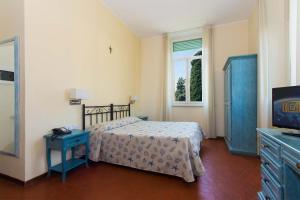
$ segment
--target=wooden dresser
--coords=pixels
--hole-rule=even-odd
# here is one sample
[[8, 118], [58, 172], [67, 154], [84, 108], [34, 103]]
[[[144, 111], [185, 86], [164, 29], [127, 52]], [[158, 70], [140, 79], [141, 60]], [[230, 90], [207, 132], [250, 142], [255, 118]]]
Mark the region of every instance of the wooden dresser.
[[252, 155], [257, 155], [257, 140], [256, 136], [257, 120], [257, 55], [247, 55], [243, 56], [229, 57], [223, 70], [225, 74], [224, 93], [224, 105], [225, 139], [230, 152], [234, 153]]
[[283, 135], [280, 131], [280, 129], [257, 129], [260, 139], [261, 172], [262, 187], [262, 191], [258, 193], [258, 200], [300, 200], [300, 138], [298, 137]]

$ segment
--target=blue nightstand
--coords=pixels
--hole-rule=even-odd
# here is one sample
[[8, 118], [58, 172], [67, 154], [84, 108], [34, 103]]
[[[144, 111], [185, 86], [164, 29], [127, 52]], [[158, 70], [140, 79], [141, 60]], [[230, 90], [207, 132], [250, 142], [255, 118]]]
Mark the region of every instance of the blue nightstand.
[[[70, 170], [75, 168], [85, 163], [87, 168], [88, 166], [89, 144], [89, 131], [73, 130], [72, 129], [72, 133], [67, 135], [61, 136], [58, 137], [52, 140], [51, 138], [52, 134], [45, 135], [44, 138], [46, 138], [46, 146], [47, 158], [48, 172], [48, 176], [52, 175], [51, 174], [51, 171], [54, 171], [62, 173], [62, 181], [64, 182], [66, 178], [66, 173]], [[51, 164], [51, 150], [56, 150], [61, 151], [61, 155], [62, 161], [60, 164], [53, 166]], [[85, 145], [86, 153], [85, 151], [86, 154], [84, 159], [75, 158], [74, 152], [74, 148], [79, 145]], [[72, 151], [72, 157], [70, 160], [66, 160], [66, 154], [69, 149], [73, 150]]]

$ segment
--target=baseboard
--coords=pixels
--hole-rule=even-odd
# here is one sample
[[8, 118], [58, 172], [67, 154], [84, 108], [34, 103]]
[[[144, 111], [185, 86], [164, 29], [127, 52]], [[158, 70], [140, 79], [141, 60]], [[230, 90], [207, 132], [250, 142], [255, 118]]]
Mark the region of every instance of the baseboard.
[[47, 173], [44, 173], [36, 177], [24, 182], [24, 186], [28, 186], [34, 184], [38, 182], [42, 179], [47, 177]]
[[4, 179], [17, 184], [20, 185], [25, 185], [25, 182], [13, 177], [0, 173], [0, 178]]
[[34, 178], [27, 181], [23, 181], [7, 175], [3, 174], [0, 173], [0, 178], [16, 183], [16, 184], [24, 186], [24, 187], [27, 186], [31, 185], [39, 181], [41, 180], [39, 179], [45, 178], [47, 175], [47, 173], [42, 174]]
[[224, 136], [218, 136], [214, 139], [220, 140], [224, 140]]
[[214, 138], [206, 138], [204, 139], [213, 140], [224, 140], [224, 137], [222, 136], [217, 136]]

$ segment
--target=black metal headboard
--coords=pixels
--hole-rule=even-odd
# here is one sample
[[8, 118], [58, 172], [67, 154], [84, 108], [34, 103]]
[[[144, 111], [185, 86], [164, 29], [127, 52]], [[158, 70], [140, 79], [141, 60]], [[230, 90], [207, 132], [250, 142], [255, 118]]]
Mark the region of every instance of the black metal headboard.
[[93, 124], [107, 121], [111, 121], [115, 119], [118, 119], [130, 116], [130, 104], [124, 105], [116, 105], [112, 104], [104, 106], [86, 106], [84, 103], [82, 106], [82, 129], [85, 130], [86, 126], [86, 120], [90, 121], [88, 122], [91, 127]]

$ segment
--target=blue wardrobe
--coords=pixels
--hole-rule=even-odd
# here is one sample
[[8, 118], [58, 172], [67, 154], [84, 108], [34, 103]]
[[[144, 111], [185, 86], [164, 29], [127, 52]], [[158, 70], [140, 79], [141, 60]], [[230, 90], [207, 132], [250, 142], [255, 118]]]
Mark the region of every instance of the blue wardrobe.
[[228, 146], [230, 152], [238, 154], [256, 155], [257, 147], [257, 138], [256, 134], [257, 122], [257, 55], [247, 55], [241, 56], [229, 57], [223, 69], [225, 74], [224, 106], [225, 110], [224, 112], [225, 116], [225, 140]]

